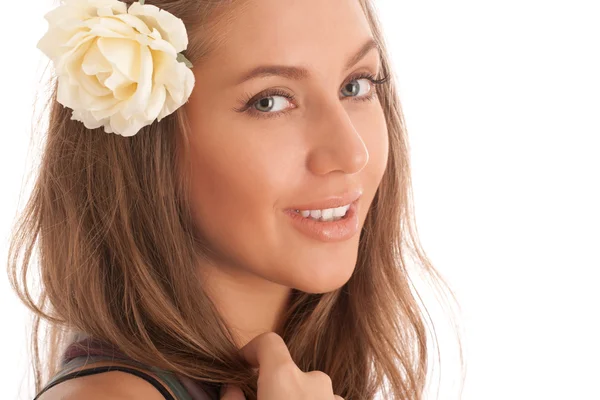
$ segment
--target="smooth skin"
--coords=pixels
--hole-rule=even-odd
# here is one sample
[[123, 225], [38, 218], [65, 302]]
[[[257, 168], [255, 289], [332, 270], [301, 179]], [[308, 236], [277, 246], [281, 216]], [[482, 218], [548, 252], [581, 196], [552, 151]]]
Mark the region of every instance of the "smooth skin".
[[[354, 97], [367, 97], [376, 87], [367, 79], [352, 79], [359, 73], [368, 73], [378, 79], [381, 67], [378, 50], [372, 49], [347, 69], [347, 62], [373, 34], [357, 0], [246, 0], [234, 17], [219, 25], [221, 45], [210, 57], [194, 65], [196, 85], [186, 106], [192, 130], [190, 148], [192, 155], [192, 196], [194, 221], [198, 234], [209, 243], [212, 254], [211, 262], [198, 266], [203, 286], [237, 337], [237, 344], [251, 364], [260, 369], [258, 400], [332, 400], [341, 398], [334, 395], [330, 378], [321, 371], [303, 372], [294, 364], [282, 339], [275, 333], [292, 288], [311, 293], [325, 293], [342, 287], [353, 274], [357, 258], [359, 234], [343, 242], [320, 242], [302, 235], [289, 222], [283, 211], [287, 208], [358, 188], [364, 190], [358, 205], [359, 228], [363, 223], [387, 165], [388, 139], [384, 114], [377, 96], [367, 101], [357, 101]], [[163, 400], [161, 395], [146, 381], [122, 372], [111, 372], [75, 379], [59, 384], [41, 396], [41, 400], [109, 399], [122, 400]], [[277, 76], [262, 77], [237, 84], [241, 76], [257, 66], [274, 64], [307, 68], [308, 76], [298, 80]], [[229, 388], [225, 400], [242, 399], [239, 389]], [[269, 89], [278, 89], [295, 99], [279, 95], [257, 96]], [[257, 100], [247, 108], [244, 101], [250, 98]], [[270, 118], [259, 118], [266, 114], [279, 114]]]

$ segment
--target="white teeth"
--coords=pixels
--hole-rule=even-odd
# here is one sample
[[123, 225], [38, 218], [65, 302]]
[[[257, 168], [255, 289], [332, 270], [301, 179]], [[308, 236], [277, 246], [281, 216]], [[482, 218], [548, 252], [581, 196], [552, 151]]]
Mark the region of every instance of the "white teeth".
[[299, 214], [306, 218], [310, 218], [321, 221], [328, 221], [337, 220], [345, 216], [350, 206], [349, 205], [339, 207], [321, 210], [297, 210]]
[[333, 214], [333, 209], [326, 209], [322, 211], [322, 215], [321, 216], [324, 220], [328, 220], [332, 218]]
[[349, 206], [343, 206], [333, 209], [333, 216], [338, 217], [343, 217], [346, 213], [346, 212], [349, 208]]

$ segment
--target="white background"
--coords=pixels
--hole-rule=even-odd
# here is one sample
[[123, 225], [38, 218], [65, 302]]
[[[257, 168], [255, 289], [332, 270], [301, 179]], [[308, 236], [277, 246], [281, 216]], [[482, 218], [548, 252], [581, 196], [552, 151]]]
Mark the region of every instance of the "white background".
[[[468, 368], [463, 400], [600, 399], [600, 343], [599, 291], [600, 239], [600, 2], [579, 0], [427, 1], [376, 0], [392, 57], [411, 142], [417, 222], [423, 245], [438, 269], [448, 278], [461, 303]], [[25, 203], [26, 191], [19, 197], [30, 163], [27, 158], [34, 85], [38, 83], [45, 60], [35, 46], [47, 27], [42, 15], [53, 6], [48, 0], [4, 1], [0, 18], [0, 42], [2, 46], [0, 72], [2, 133], [0, 137], [0, 260], [5, 266], [9, 231], [18, 208]], [[3, 317], [0, 332], [0, 386], [5, 399], [31, 399], [25, 345], [27, 314], [9, 288], [4, 271], [0, 276], [0, 304]], [[441, 399], [459, 398], [455, 393], [441, 391]]]

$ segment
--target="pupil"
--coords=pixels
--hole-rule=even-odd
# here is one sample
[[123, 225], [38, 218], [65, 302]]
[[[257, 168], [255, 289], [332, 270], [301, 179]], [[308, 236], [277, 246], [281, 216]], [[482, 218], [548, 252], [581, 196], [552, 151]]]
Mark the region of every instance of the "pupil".
[[352, 94], [356, 94], [357, 92], [357, 90], [356, 90], [352, 90], [352, 87], [354, 87], [354, 89], [358, 88], [357, 87], [357, 85], [353, 83], [351, 83], [346, 86], [347, 89], [350, 88], [349, 91]]
[[262, 107], [268, 108], [270, 107], [272, 102], [272, 98], [268, 97], [261, 99], [258, 104]]

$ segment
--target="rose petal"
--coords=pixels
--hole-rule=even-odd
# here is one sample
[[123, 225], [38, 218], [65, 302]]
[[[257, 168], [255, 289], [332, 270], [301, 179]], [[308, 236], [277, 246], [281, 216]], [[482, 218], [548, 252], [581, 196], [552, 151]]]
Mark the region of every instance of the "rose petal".
[[85, 26], [89, 29], [90, 34], [101, 37], [122, 38], [131, 38], [136, 35], [136, 31], [131, 27], [121, 21], [111, 18], [102, 18], [89, 19], [85, 22]]
[[64, 42], [61, 46], [61, 47], [68, 48], [74, 48], [81, 44], [83, 42], [87, 40], [94, 39], [94, 35], [90, 35], [89, 31], [85, 30], [78, 30], [72, 32], [73, 34], [69, 39], [68, 41]]
[[113, 69], [111, 76], [104, 81], [104, 85], [110, 89], [114, 92], [120, 87], [127, 86], [133, 82], [122, 74], [117, 69]]
[[153, 61], [151, 53], [148, 47], [144, 46], [139, 46], [139, 50], [140, 54], [139, 59], [139, 76], [137, 81], [138, 85], [135, 93], [132, 97], [126, 104], [122, 112], [124, 117], [128, 118], [135, 114], [142, 112], [147, 105], [148, 99], [151, 93], [152, 87], [153, 65]]
[[114, 69], [111, 68], [110, 72], [100, 72], [96, 74], [96, 75], [98, 79], [102, 84], [106, 86], [105, 81], [109, 78], [112, 73], [112, 70]]
[[120, 100], [111, 95], [106, 96], [97, 97], [88, 105], [87, 109], [93, 114], [95, 118], [104, 118], [107, 116], [114, 114], [116, 110], [115, 106], [119, 104]]
[[97, 16], [102, 17], [110, 17], [114, 15], [114, 10], [109, 6], [102, 6], [98, 8], [97, 12]]
[[[179, 77], [180, 81], [177, 86], [170, 86], [166, 88], [169, 89], [168, 95], [165, 101], [165, 105], [158, 117], [158, 121], [171, 114], [183, 105], [189, 98], [195, 84], [195, 77], [192, 71], [184, 65], [177, 62], [178, 66], [173, 74]], [[175, 99], [173, 95], [173, 94], [175, 94]]]
[[121, 114], [117, 113], [110, 118], [110, 125], [114, 132], [121, 135], [125, 137], [129, 137], [134, 135], [143, 127], [150, 124], [152, 122], [136, 117], [125, 117]]
[[59, 103], [66, 107], [72, 108], [76, 108], [79, 103], [78, 86], [71, 84], [69, 78], [66, 76], [59, 76], [58, 79], [57, 98], [56, 98]]
[[181, 52], [187, 48], [188, 44], [188, 38], [185, 25], [181, 19], [168, 12], [150, 4], [141, 5], [137, 2], [129, 6], [128, 13], [131, 15], [135, 15], [146, 23], [149, 27], [156, 28], [160, 33], [162, 37], [173, 45], [177, 53]]
[[63, 30], [68, 30], [74, 25], [79, 25], [81, 21], [87, 18], [87, 15], [84, 10], [77, 8], [65, 5], [61, 5], [45, 14], [44, 17], [48, 22], [49, 26], [54, 27], [59, 27]]
[[136, 16], [128, 14], [120, 14], [115, 17], [136, 29], [141, 33], [147, 35], [151, 34], [151, 29], [145, 24], [143, 20], [142, 20]]
[[76, 78], [82, 88], [83, 89], [92, 96], [99, 97], [108, 95], [112, 95], [112, 91], [101, 84], [95, 76], [88, 75], [80, 69], [76, 74]]
[[130, 98], [134, 94], [137, 89], [137, 83], [133, 82], [128, 85], [123, 85], [116, 88], [114, 92], [114, 97], [120, 100], [126, 100]]
[[149, 47], [153, 50], [155, 50], [163, 52], [170, 56], [172, 59], [176, 60], [177, 54], [177, 53], [174, 47], [168, 42], [164, 40], [160, 39], [156, 40], [153, 40], [149, 41]]
[[86, 90], [86, 88], [82, 86], [81, 82], [78, 82], [78, 89], [79, 105], [78, 103], [76, 107], [73, 108], [78, 109], [84, 109], [88, 110], [90, 105], [94, 103], [96, 99], [96, 96], [95, 96]]
[[84, 10], [89, 17], [97, 16], [97, 10], [100, 8], [110, 7], [115, 12], [113, 13], [118, 14], [127, 13], [127, 5], [119, 0], [84, 0], [86, 1], [78, 0], [63, 0], [63, 4], [64, 3], [69, 6], [77, 9]]
[[68, 49], [62, 47], [57, 45], [57, 43], [64, 43], [73, 35], [69, 32], [64, 31], [57, 29], [51, 29], [37, 42], [37, 48], [39, 49], [55, 63], [58, 61], [58, 60]]
[[60, 58], [55, 66], [56, 71], [60, 75], [67, 73], [73, 81], [76, 71], [80, 68], [81, 61], [83, 58], [83, 56], [91, 46], [93, 37], [86, 37], [83, 41], [66, 53]]
[[[128, 39], [103, 38], [99, 38], [97, 42], [100, 52], [111, 65], [123, 75], [127, 77], [131, 81], [137, 82], [140, 77], [140, 48], [139, 44], [132, 40]], [[107, 82], [106, 85], [110, 87], [114, 90], [114, 86], [109, 86]]]
[[94, 118], [88, 111], [82, 110], [74, 110], [71, 117], [72, 120], [76, 120], [82, 122], [86, 128], [91, 129], [95, 129], [103, 125], [104, 125], [105, 121], [100, 121]]
[[[79, 85], [93, 96], [103, 96], [113, 93], [109, 89], [99, 82], [94, 73], [88, 75], [84, 70], [85, 62], [89, 55], [99, 54], [96, 47], [95, 41], [90, 41], [90, 46], [81, 46], [73, 55], [67, 66], [69, 73], [74, 76]], [[105, 60], [104, 61], [110, 68], [110, 65]]]
[[160, 85], [165, 85], [170, 94], [170, 96], [175, 97], [175, 101], [180, 101], [184, 94], [180, 90], [181, 77], [176, 75], [179, 73], [178, 62], [163, 52], [155, 52], [153, 56], [155, 63], [155, 70], [154, 83]]
[[82, 69], [86, 74], [90, 75], [94, 75], [105, 72], [112, 72], [112, 67], [108, 60], [104, 57], [100, 51], [96, 42], [94, 42], [86, 53], [84, 57], [82, 65]]
[[[90, 110], [91, 114], [98, 120], [102, 119], [106, 119], [112, 116], [120, 111], [120, 110], [123, 106], [122, 104], [123, 102], [117, 99], [113, 98], [116, 102], [111, 106], [102, 109], [94, 110]], [[108, 104], [108, 99], [107, 102]]]
[[155, 85], [150, 96], [145, 114], [146, 118], [150, 120], [155, 120], [163, 108], [167, 95], [165, 87], [162, 85]]

